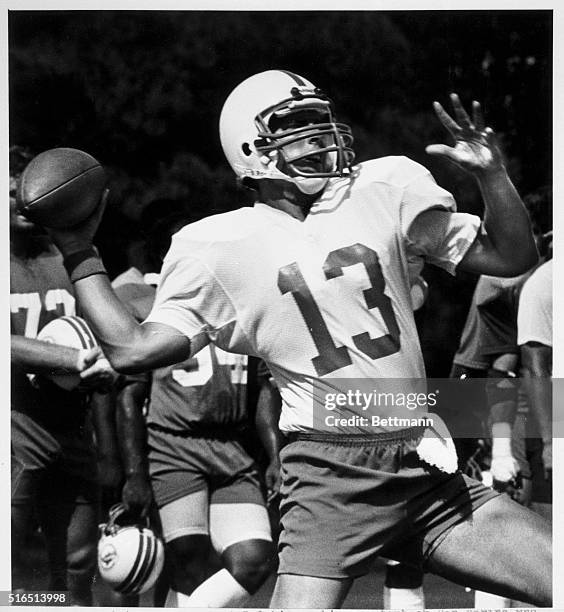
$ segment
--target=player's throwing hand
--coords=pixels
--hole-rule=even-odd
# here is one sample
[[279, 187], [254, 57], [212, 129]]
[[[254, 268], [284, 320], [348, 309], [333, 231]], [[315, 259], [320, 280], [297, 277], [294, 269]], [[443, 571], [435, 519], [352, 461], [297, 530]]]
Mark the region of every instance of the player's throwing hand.
[[107, 204], [107, 200], [109, 195], [109, 189], [105, 189], [103, 193], [99, 204], [89, 217], [77, 224], [69, 228], [54, 228], [46, 227], [45, 229], [61, 252], [65, 257], [69, 254], [83, 250], [92, 247], [94, 237], [97, 231]]
[[454, 119], [448, 114], [440, 103], [435, 100], [433, 107], [438, 118], [454, 139], [456, 143], [453, 147], [441, 144], [434, 144], [426, 147], [426, 153], [433, 155], [441, 155], [448, 158], [464, 170], [476, 174], [503, 169], [503, 160], [493, 129], [484, 126], [484, 121], [480, 103], [474, 100], [472, 104], [472, 119], [467, 113], [461, 103], [457, 94], [453, 93], [450, 97], [454, 112]]

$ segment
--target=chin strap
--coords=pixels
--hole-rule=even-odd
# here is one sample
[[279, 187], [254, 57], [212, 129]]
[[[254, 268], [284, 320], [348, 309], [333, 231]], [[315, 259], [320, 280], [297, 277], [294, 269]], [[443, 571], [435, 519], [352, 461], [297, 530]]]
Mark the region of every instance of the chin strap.
[[312, 195], [322, 190], [326, 185], [328, 181], [328, 177], [311, 178], [299, 177], [289, 177], [289, 180], [295, 184], [301, 192], [308, 195]]
[[296, 185], [301, 192], [307, 195], [312, 195], [321, 191], [326, 185], [330, 177], [313, 177], [309, 178], [300, 176], [292, 177], [284, 173], [277, 168], [278, 156], [279, 152], [275, 150], [266, 155], [262, 156], [261, 161], [267, 166], [269, 173], [269, 178], [286, 181]]

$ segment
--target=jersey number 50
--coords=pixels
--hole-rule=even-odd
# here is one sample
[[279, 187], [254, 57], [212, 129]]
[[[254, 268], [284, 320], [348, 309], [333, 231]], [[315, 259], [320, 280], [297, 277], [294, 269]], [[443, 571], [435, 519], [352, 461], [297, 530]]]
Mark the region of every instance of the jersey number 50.
[[[380, 312], [387, 329], [387, 333], [376, 338], [370, 338], [369, 333], [365, 332], [352, 336], [352, 341], [357, 348], [372, 359], [378, 359], [392, 354], [400, 350], [400, 332], [390, 298], [384, 294], [385, 282], [377, 253], [368, 247], [359, 243], [330, 252], [323, 265], [323, 272], [328, 281], [343, 275], [343, 268], [360, 263], [364, 265], [371, 284], [370, 288], [363, 291], [364, 298], [368, 309], [377, 308]], [[316, 302], [303, 276], [297, 263], [294, 262], [279, 269], [278, 286], [282, 294], [291, 293], [304, 319], [319, 354], [311, 359], [318, 376], [322, 376], [352, 364], [347, 346], [337, 347], [329, 331]], [[342, 316], [348, 316], [345, 311]]]

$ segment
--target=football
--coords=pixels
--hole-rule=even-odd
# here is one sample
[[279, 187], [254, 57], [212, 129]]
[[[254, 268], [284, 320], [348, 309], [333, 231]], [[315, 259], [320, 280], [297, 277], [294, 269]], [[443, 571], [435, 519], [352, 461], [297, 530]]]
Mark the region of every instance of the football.
[[[87, 349], [96, 347], [98, 344], [92, 332], [84, 319], [77, 316], [63, 316], [51, 321], [44, 326], [37, 335], [37, 339], [51, 343], [78, 349]], [[72, 390], [80, 384], [81, 380], [79, 374], [54, 374], [47, 377], [58, 386], [68, 391]]]
[[34, 223], [53, 228], [65, 228], [74, 226], [90, 216], [100, 202], [107, 180], [105, 170], [95, 158], [83, 151], [71, 148], [54, 148], [46, 151], [33, 158], [21, 175], [17, 193], [17, 201], [18, 211]]

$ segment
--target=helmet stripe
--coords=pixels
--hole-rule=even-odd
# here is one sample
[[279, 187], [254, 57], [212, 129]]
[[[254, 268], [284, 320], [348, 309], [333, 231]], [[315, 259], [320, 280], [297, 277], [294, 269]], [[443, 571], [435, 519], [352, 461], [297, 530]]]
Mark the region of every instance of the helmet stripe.
[[280, 71], [282, 72], [291, 78], [300, 86], [305, 86], [307, 85], [305, 81], [303, 81], [303, 79], [297, 75], [289, 71], [283, 70]]
[[155, 538], [146, 535], [148, 545], [148, 549], [145, 555], [145, 560], [143, 566], [140, 570], [139, 576], [135, 583], [135, 591], [139, 591], [146, 583], [152, 572], [155, 565], [157, 554], [157, 543]]
[[83, 330], [79, 327], [74, 319], [70, 317], [62, 317], [61, 319], [70, 325], [74, 330], [79, 338], [83, 348], [90, 348], [87, 339], [84, 335]]
[[143, 558], [145, 549], [145, 539], [143, 533], [140, 531], [138, 531], [139, 536], [139, 541], [136, 558], [129, 573], [125, 579], [118, 586], [114, 587], [116, 591], [122, 592], [126, 592], [129, 587], [134, 580], [139, 570], [139, 567], [141, 563], [141, 559]]
[[122, 593], [127, 594], [135, 593], [141, 590], [154, 567], [157, 550], [155, 539], [140, 530], [139, 534], [142, 542], [140, 546], [143, 550], [141, 562], [136, 564], [137, 570], [135, 575], [132, 578], [129, 584], [125, 585], [120, 589]]
[[73, 321], [75, 321], [77, 325], [81, 327], [84, 333], [89, 339], [91, 347], [97, 346], [97, 341], [92, 332], [90, 328], [87, 324], [82, 318], [78, 317], [73, 317]]
[[137, 574], [132, 581], [122, 592], [129, 594], [137, 592], [143, 585], [145, 575], [145, 571], [150, 557], [151, 541], [144, 532], [140, 532], [140, 535], [143, 541], [144, 550], [141, 562], [138, 568]]

